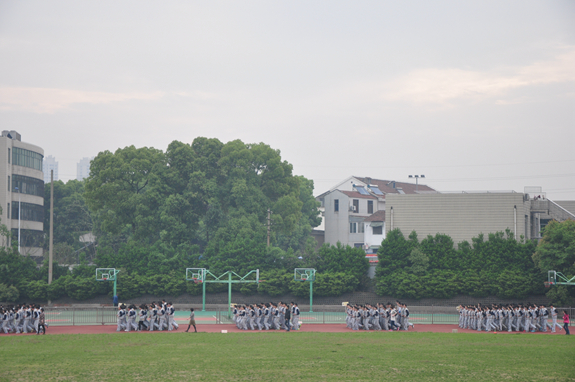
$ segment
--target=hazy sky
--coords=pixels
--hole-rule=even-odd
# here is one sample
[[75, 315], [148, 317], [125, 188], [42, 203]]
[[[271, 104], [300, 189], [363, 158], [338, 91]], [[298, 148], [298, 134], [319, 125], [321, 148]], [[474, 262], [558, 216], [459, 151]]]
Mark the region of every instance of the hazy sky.
[[39, 145], [59, 161], [60, 180], [76, 178], [76, 163], [84, 157], [130, 145], [155, 147], [164, 150], [173, 139], [190, 143], [197, 136], [215, 137], [225, 142], [236, 139], [249, 143], [264, 142], [281, 151], [283, 158], [294, 165], [294, 173], [315, 180], [316, 196], [352, 174], [406, 182], [409, 174], [426, 174], [425, 183], [441, 191], [480, 190], [514, 190], [522, 193], [524, 186], [542, 186], [551, 200], [575, 199], [575, 1], [222, 1], [0, 1], [0, 130], [18, 130], [24, 141]]

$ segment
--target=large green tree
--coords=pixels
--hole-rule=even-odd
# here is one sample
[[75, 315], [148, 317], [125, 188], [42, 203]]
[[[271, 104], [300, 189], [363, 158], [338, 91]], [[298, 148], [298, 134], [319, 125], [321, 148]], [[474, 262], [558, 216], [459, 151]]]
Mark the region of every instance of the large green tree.
[[[575, 276], [575, 220], [567, 220], [563, 222], [552, 221], [543, 229], [543, 236], [537, 247], [533, 256], [533, 260], [537, 267], [541, 272], [543, 277], [547, 277], [547, 272], [553, 270], [560, 272], [569, 278]], [[575, 286], [554, 286], [547, 292], [547, 296], [551, 298], [555, 304], [568, 305], [572, 306], [575, 302]]]
[[[89, 260], [93, 259], [95, 252], [93, 247], [85, 243], [80, 241], [80, 236], [93, 231], [94, 227], [94, 219], [87, 206], [84, 199], [84, 181], [70, 180], [68, 182], [54, 181], [54, 260], [62, 264], [75, 264], [88, 255]], [[44, 231], [45, 235], [44, 252], [47, 257], [48, 251], [48, 243], [50, 227], [50, 204], [51, 192], [50, 183], [45, 186], [44, 206], [45, 210], [44, 219]]]
[[159, 212], [156, 204], [162, 200], [162, 195], [149, 191], [153, 185], [159, 186], [158, 181], [159, 173], [166, 167], [165, 154], [160, 150], [145, 147], [141, 148], [130, 146], [113, 152], [106, 151], [99, 153], [91, 163], [90, 176], [87, 180], [86, 185], [85, 199], [87, 204], [92, 211], [98, 214], [102, 230], [114, 234], [119, 234], [126, 229], [137, 239], [150, 242], [158, 238], [159, 233], [157, 225], [159, 220]]

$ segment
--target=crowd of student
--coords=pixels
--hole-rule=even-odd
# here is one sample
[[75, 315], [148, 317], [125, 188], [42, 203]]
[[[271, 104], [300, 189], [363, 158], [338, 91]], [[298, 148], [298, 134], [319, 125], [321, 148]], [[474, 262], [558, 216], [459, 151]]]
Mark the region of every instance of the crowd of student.
[[346, 319], [346, 326], [353, 330], [383, 330], [387, 331], [408, 330], [410, 326], [413, 328], [415, 327], [413, 323], [409, 322], [409, 310], [406, 304], [396, 301], [396, 305], [389, 302], [387, 304], [379, 303], [375, 305], [368, 304], [362, 305], [355, 305], [347, 304], [346, 309], [347, 316]]
[[[459, 327], [465, 329], [470, 329], [480, 331], [484, 330], [488, 332], [495, 331], [537, 332], [535, 331], [547, 332], [548, 327], [555, 334], [557, 326], [561, 332], [563, 328], [569, 335], [569, 317], [565, 310], [563, 314], [564, 327], [557, 323], [558, 311], [552, 304], [547, 307], [543, 305], [538, 306], [535, 304], [527, 304], [498, 305], [484, 306], [480, 304], [471, 306], [459, 306]], [[549, 324], [549, 318], [551, 318], [551, 324]]]
[[141, 331], [145, 330], [150, 331], [158, 330], [159, 331], [166, 330], [168, 331], [177, 330], [179, 326], [174, 319], [175, 309], [171, 303], [164, 300], [161, 302], [152, 302], [150, 305], [142, 304], [138, 307], [132, 304], [127, 307], [124, 303], [118, 307], [117, 320], [117, 331], [124, 331], [129, 332], [132, 330], [137, 331]]
[[[557, 321], [559, 311], [552, 305], [547, 306], [531, 304], [498, 305], [484, 306], [479, 304], [470, 306], [459, 306], [459, 327], [465, 329], [492, 331], [545, 332], [549, 329], [555, 334], [557, 328], [569, 334], [569, 315], [563, 310], [563, 328]], [[266, 303], [234, 306], [232, 319], [240, 330], [299, 330], [301, 325], [298, 303]], [[396, 303], [355, 305], [347, 304], [346, 309], [346, 326], [353, 330], [384, 330], [388, 331], [403, 330], [416, 327], [409, 320], [409, 310], [406, 304], [397, 301]], [[175, 308], [172, 303], [164, 300], [160, 302], [153, 302], [149, 305], [143, 304], [138, 307], [134, 305], [120, 305], [117, 314], [117, 331], [148, 331], [177, 330], [179, 326], [174, 319]], [[24, 304], [5, 306], [0, 305], [0, 333], [28, 333], [45, 334], [47, 326], [44, 310], [40, 305]], [[192, 307], [187, 332], [192, 325], [197, 332], [194, 311]]]
[[0, 332], [5, 334], [16, 333], [28, 333], [45, 334], [48, 325], [45, 321], [45, 315], [44, 310], [41, 306], [33, 304], [28, 305], [24, 303], [25, 304], [5, 306], [0, 305]]
[[294, 330], [299, 330], [301, 325], [300, 318], [300, 311], [297, 303], [292, 302], [288, 304], [283, 302], [275, 303], [271, 302], [267, 303], [244, 305], [235, 305], [233, 308], [233, 314], [232, 319], [238, 328], [242, 330], [278, 330], [282, 329], [287, 331]]

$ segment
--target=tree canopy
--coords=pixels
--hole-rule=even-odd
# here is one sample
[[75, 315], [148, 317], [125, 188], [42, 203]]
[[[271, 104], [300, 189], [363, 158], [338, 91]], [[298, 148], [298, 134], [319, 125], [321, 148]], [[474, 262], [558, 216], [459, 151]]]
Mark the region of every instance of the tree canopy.
[[443, 234], [429, 235], [420, 242], [414, 231], [406, 239], [398, 228], [388, 233], [378, 252], [379, 262], [377, 270], [377, 293], [405, 298], [450, 298], [460, 294], [477, 297], [496, 296], [504, 298], [523, 298], [529, 295], [544, 293], [543, 280], [531, 258], [536, 246], [532, 241], [523, 242], [515, 240], [511, 231], [491, 233], [486, 237], [482, 234], [472, 239], [472, 243], [465, 241], [455, 247], [451, 238]]
[[[553, 270], [560, 272], [569, 278], [575, 276], [575, 220], [567, 220], [563, 222], [552, 221], [544, 228], [542, 238], [537, 247], [533, 256], [533, 260], [535, 264], [545, 278], [547, 277], [547, 272]], [[575, 302], [575, 286], [553, 286], [547, 294], [551, 298], [558, 303], [564, 305], [573, 305]]]

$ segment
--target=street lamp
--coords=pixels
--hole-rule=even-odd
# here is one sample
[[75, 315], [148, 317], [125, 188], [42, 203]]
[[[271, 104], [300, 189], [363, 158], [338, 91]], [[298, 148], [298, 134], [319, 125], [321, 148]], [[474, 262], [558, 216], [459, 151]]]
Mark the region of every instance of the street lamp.
[[21, 238], [20, 234], [21, 222], [21, 195], [18, 187], [14, 187], [15, 189], [19, 194], [19, 199], [18, 226], [18, 253], [20, 253], [20, 247], [21, 243], [20, 238]]
[[425, 178], [425, 175], [408, 175], [409, 178], [415, 178], [416, 180], [416, 193], [418, 190], [418, 179], [421, 178]]

